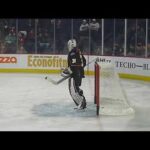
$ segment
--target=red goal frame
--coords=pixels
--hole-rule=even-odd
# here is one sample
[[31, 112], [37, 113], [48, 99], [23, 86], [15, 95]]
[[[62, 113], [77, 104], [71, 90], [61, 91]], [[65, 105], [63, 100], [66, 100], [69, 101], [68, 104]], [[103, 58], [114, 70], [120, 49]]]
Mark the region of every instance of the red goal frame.
[[95, 72], [94, 75], [94, 80], [95, 78], [94, 85], [94, 104], [96, 104], [96, 115], [99, 116], [100, 102], [100, 67], [98, 63], [96, 61], [94, 67], [95, 68], [94, 71]]

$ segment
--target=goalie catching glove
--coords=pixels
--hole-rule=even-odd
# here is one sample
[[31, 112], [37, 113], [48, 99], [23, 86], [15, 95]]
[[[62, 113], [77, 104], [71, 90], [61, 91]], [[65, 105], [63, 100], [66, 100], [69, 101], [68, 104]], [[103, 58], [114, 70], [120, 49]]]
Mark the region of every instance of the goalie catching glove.
[[64, 77], [68, 76], [72, 74], [72, 72], [70, 68], [67, 68], [63, 69], [63, 70], [61, 74], [62, 77]]

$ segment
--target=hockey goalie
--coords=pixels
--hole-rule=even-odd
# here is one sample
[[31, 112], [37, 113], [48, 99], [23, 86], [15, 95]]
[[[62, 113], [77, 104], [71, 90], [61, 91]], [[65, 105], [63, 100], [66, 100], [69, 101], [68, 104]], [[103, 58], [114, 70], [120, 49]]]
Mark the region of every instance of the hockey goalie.
[[68, 41], [68, 49], [69, 51], [67, 60], [68, 62], [68, 68], [63, 71], [61, 75], [64, 76], [64, 77], [69, 75], [70, 73], [70, 77], [68, 81], [69, 89], [70, 94], [77, 107], [77, 109], [85, 109], [86, 107], [86, 100], [84, 96], [83, 91], [80, 87], [82, 83], [82, 78], [84, 78], [84, 68], [86, 65], [86, 60], [81, 51], [77, 46], [77, 43], [75, 39], [72, 39]]

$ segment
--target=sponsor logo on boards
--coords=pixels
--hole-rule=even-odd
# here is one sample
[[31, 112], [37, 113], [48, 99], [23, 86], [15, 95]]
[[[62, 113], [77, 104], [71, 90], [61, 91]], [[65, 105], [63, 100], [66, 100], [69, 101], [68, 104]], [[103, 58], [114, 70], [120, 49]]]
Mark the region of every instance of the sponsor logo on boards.
[[0, 56], [0, 63], [17, 63], [17, 58], [15, 57], [4, 57]]

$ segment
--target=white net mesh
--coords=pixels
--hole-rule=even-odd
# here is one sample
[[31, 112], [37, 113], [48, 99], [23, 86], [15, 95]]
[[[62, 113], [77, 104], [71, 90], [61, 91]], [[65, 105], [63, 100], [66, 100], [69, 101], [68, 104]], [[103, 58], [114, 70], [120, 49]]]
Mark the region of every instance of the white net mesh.
[[98, 63], [100, 66], [100, 114], [107, 115], [127, 115], [132, 114], [134, 113], [134, 109], [131, 107], [130, 106], [128, 100], [127, 102], [127, 97], [125, 93], [119, 80], [120, 80], [118, 75], [115, 71], [113, 64], [109, 63]]

